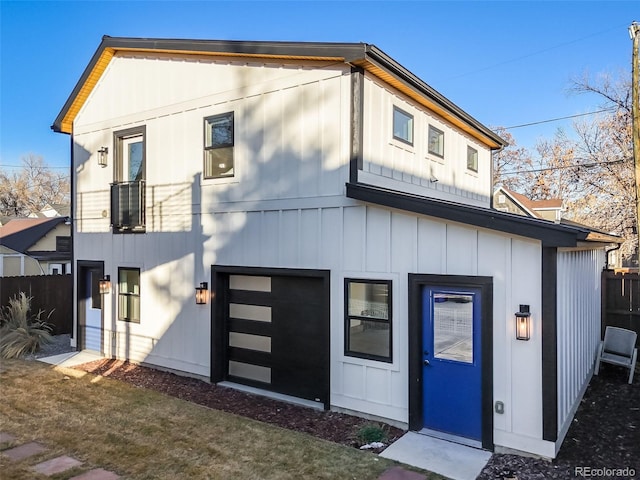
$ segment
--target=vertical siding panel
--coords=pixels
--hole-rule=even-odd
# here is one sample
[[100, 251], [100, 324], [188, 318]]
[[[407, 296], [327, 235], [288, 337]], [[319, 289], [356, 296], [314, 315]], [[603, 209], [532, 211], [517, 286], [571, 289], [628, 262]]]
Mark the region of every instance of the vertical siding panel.
[[365, 268], [368, 271], [381, 272], [389, 272], [390, 239], [391, 231], [391, 215], [390, 211], [376, 208], [366, 208], [366, 237], [365, 251], [366, 255]]
[[417, 237], [417, 229], [418, 219], [414, 216], [406, 215], [393, 211], [391, 219], [392, 224], [391, 229], [391, 243], [390, 247], [391, 261], [391, 271], [398, 272], [410, 272], [417, 271], [417, 250], [418, 246]]
[[447, 224], [423, 218], [418, 218], [418, 271], [439, 274], [444, 274], [446, 270], [447, 244]]
[[343, 264], [343, 255], [342, 240], [347, 236], [343, 232], [342, 208], [326, 208], [321, 210], [321, 245], [320, 264], [321, 268], [325, 268], [336, 269]]
[[287, 210], [281, 212], [280, 226], [281, 230], [280, 245], [280, 261], [281, 265], [289, 267], [295, 267], [299, 265], [298, 260], [298, 249], [299, 241], [298, 236], [299, 232], [298, 227], [299, 223], [298, 214], [298, 210]]
[[600, 263], [601, 251], [566, 251], [558, 253], [558, 267], [559, 273], [558, 292], [559, 328], [558, 332], [559, 364], [559, 377], [558, 422], [561, 435], [568, 427], [569, 416], [577, 406], [581, 395], [590, 378], [594, 364], [595, 349], [599, 340], [600, 308]]
[[320, 237], [318, 216], [319, 218], [319, 209], [304, 209], [300, 211], [300, 235], [299, 250], [300, 266], [307, 268], [318, 268], [319, 245], [318, 242]]
[[264, 211], [262, 218], [261, 253], [261, 261], [262, 265], [276, 266], [279, 262], [280, 223], [278, 211]]
[[348, 271], [360, 271], [364, 270], [365, 245], [366, 217], [366, 207], [345, 207], [343, 210], [343, 243], [344, 269]]

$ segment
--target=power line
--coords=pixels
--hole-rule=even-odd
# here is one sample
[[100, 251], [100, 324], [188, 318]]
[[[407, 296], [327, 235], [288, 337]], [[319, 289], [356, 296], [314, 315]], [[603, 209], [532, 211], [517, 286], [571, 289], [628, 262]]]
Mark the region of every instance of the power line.
[[622, 163], [627, 159], [621, 159], [619, 160], [611, 161], [597, 162], [586, 164], [578, 164], [570, 165], [555, 167], [550, 167], [537, 169], [525, 170], [514, 171], [508, 172], [503, 172], [500, 174], [501, 176], [508, 175], [512, 175], [526, 173], [535, 173], [539, 172], [556, 170], [572, 168], [588, 168], [603, 165], [608, 165]]
[[[71, 167], [69, 166], [46, 166], [41, 168], [45, 169], [43, 170], [52, 169], [68, 169]], [[1, 165], [0, 163], [0, 168], [26, 168], [25, 165]]]
[[553, 122], [566, 119], [575, 118], [583, 116], [592, 115], [600, 113], [615, 111], [617, 109], [612, 107], [605, 109], [596, 111], [566, 116], [560, 117], [523, 124], [513, 126], [505, 127], [501, 127], [505, 130], [508, 130], [541, 124]]

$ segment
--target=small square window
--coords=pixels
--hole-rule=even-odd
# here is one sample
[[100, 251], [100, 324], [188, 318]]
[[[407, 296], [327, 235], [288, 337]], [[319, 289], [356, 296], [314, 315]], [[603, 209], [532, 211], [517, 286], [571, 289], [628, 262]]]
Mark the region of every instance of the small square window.
[[428, 152], [439, 157], [444, 158], [444, 133], [438, 129], [430, 125], [428, 133]]
[[119, 268], [118, 273], [118, 320], [136, 323], [140, 323], [140, 269], [132, 268]]
[[391, 281], [382, 281], [345, 279], [345, 332], [345, 355], [388, 362], [392, 362], [391, 341]]
[[204, 137], [204, 166], [203, 170], [204, 178], [213, 178], [230, 177], [234, 176], [234, 112], [230, 112], [209, 117], [204, 119], [205, 132]]
[[477, 150], [471, 147], [467, 147], [467, 168], [473, 172], [477, 172], [478, 170], [478, 154]]
[[393, 138], [409, 144], [413, 146], [413, 116], [394, 106], [393, 113]]

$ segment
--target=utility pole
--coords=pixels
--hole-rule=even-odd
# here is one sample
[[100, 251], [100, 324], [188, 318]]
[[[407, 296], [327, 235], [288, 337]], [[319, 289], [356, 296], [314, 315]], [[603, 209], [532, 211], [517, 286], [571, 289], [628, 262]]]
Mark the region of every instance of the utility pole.
[[633, 150], [635, 171], [636, 191], [636, 233], [638, 236], [638, 244], [637, 248], [638, 260], [638, 267], [640, 273], [640, 95], [639, 90], [640, 76], [639, 55], [640, 29], [640, 23], [633, 21], [629, 28], [629, 33], [633, 42], [632, 59], [632, 122]]

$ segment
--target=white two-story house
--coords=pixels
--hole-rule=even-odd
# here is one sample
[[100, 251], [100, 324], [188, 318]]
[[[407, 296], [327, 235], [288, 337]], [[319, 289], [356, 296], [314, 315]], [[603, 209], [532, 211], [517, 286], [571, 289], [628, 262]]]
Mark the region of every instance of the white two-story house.
[[79, 349], [91, 349], [110, 357], [125, 359], [341, 411], [345, 411], [495, 450], [506, 448], [555, 457], [591, 375], [600, 329], [600, 271], [604, 264], [604, 246], [613, 239], [583, 229], [491, 210], [491, 156], [505, 141], [373, 45], [149, 39], [104, 37], [52, 127], [72, 137], [73, 259], [77, 273], [74, 341]]

